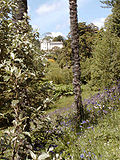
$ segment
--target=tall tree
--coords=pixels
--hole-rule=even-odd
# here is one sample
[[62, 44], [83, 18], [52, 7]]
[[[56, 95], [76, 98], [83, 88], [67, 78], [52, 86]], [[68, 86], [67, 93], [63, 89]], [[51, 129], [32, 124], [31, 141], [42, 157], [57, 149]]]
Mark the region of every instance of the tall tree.
[[109, 19], [106, 20], [109, 20], [109, 23], [106, 25], [110, 24], [108, 30], [109, 28], [111, 33], [115, 33], [119, 38], [120, 36], [120, 0], [106, 0], [104, 1], [100, 1], [104, 4], [106, 4], [106, 6], [112, 8], [112, 13], [110, 17], [109, 15]]
[[70, 16], [70, 24], [71, 36], [71, 40], [72, 40], [71, 44], [73, 59], [73, 83], [75, 98], [75, 106], [77, 109], [77, 116], [78, 120], [82, 120], [84, 117], [84, 111], [82, 102], [81, 91], [81, 69], [80, 64], [79, 47], [79, 36], [78, 27], [77, 10], [77, 0], [69, 0]]
[[80, 47], [80, 51], [82, 58], [82, 60], [86, 60], [86, 58], [90, 58], [92, 55], [92, 50], [96, 36], [98, 31], [98, 27], [97, 27], [93, 24], [92, 23], [87, 25], [85, 22], [81, 22], [78, 24], [79, 32], [79, 39], [80, 43], [79, 41]]

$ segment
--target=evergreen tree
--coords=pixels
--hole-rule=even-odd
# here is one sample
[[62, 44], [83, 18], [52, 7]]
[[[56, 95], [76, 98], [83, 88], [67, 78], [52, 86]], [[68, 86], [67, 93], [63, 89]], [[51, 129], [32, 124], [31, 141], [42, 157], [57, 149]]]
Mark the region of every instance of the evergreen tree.
[[111, 33], [115, 33], [119, 38], [120, 36], [120, 1], [118, 0], [105, 0], [107, 1], [103, 1], [101, 2], [107, 5], [107, 7], [111, 7], [112, 9], [112, 13], [110, 17], [109, 15], [108, 23], [106, 24], [110, 23], [110, 29]]
[[110, 32], [106, 32], [102, 33], [102, 38], [100, 38], [97, 41], [93, 54], [92, 64], [91, 69], [91, 76], [92, 80], [91, 81], [93, 86], [99, 88], [105, 88], [105, 87], [109, 88], [113, 83], [117, 83], [117, 82], [120, 78], [119, 71], [120, 73], [120, 59], [119, 55], [120, 43], [120, 39], [117, 37], [113, 35], [112, 36]]

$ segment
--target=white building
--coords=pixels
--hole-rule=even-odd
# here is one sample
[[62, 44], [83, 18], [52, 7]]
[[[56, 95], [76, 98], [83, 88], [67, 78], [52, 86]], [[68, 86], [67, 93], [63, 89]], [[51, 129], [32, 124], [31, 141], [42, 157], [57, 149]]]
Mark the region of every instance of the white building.
[[63, 48], [63, 42], [62, 41], [60, 42], [56, 42], [44, 40], [42, 41], [41, 42], [41, 50], [50, 50], [56, 47], [61, 48], [59, 49]]

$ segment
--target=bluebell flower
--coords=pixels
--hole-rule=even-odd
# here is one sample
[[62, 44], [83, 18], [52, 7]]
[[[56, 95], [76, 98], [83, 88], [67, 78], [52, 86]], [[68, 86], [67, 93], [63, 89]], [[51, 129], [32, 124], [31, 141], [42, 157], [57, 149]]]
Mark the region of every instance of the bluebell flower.
[[80, 124], [85, 124], [86, 122], [87, 121], [82, 121], [82, 123]]
[[88, 141], [91, 143], [91, 140]]
[[75, 133], [78, 135], [80, 135], [80, 132], [77, 132], [79, 133]]
[[80, 157], [83, 158], [84, 158], [84, 154], [81, 154]]
[[95, 154], [93, 152], [92, 154], [95, 156]]
[[90, 113], [90, 111], [87, 107], [87, 111], [89, 111]]
[[73, 127], [71, 130], [72, 131], [74, 131]]
[[91, 129], [91, 127], [87, 127], [87, 129]]
[[49, 151], [50, 153], [55, 154], [55, 152], [53, 151]]
[[89, 155], [91, 155], [91, 152], [88, 152]]
[[103, 111], [106, 115], [108, 112], [104, 110]]
[[89, 126], [91, 127], [87, 127], [87, 129], [93, 129], [93, 126]]

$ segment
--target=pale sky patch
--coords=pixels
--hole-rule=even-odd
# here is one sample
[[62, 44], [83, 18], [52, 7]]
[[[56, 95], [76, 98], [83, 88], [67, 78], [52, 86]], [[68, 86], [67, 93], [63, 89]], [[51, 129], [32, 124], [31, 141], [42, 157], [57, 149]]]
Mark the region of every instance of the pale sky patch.
[[88, 2], [92, 0], [78, 0], [78, 7], [81, 7], [88, 3]]
[[34, 24], [32, 24], [32, 26], [34, 30], [38, 30], [39, 32], [40, 27], [38, 25]]
[[37, 7], [36, 13], [40, 15], [43, 14], [55, 11], [61, 4], [58, 2], [50, 4], [47, 3], [42, 5], [38, 8]]
[[64, 33], [58, 32], [51, 32], [52, 36], [55, 37], [59, 36], [60, 35], [64, 37], [66, 36], [62, 34]]
[[31, 8], [28, 4], [28, 15], [30, 12]]
[[[55, 33], [59, 32], [67, 36], [70, 31], [70, 27], [69, 10], [69, 0], [40, 0], [32, 1], [34, 0], [29, 0], [27, 4], [31, 7], [30, 8], [29, 14], [31, 18], [31, 24], [35, 24], [33, 26], [36, 30], [36, 28], [40, 28], [39, 33], [40, 31], [40, 35], [41, 35], [47, 32], [51, 32]], [[103, 26], [105, 18], [111, 13], [110, 10], [111, 9], [105, 9], [101, 8], [101, 5], [100, 0], [77, 0], [78, 10], [78, 21], [81, 22], [85, 22], [88, 24], [93, 23], [99, 27]]]
[[106, 18], [102, 17], [103, 18], [98, 18], [93, 21], [93, 24], [100, 28], [104, 27], [104, 23]]

